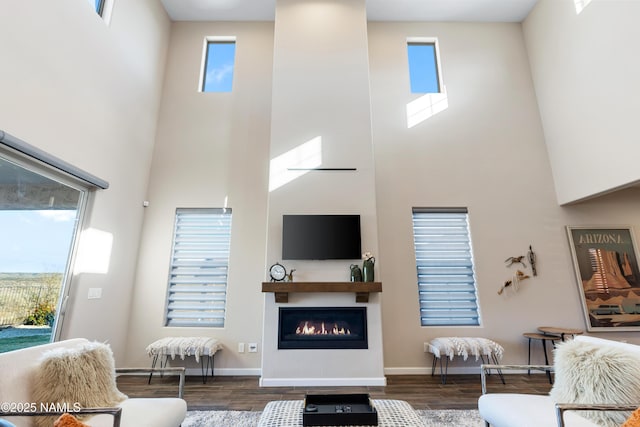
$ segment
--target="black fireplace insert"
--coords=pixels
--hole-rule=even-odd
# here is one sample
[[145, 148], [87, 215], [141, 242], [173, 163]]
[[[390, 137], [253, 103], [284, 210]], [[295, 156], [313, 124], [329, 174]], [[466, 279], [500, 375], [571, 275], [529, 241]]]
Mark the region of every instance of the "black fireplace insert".
[[366, 307], [306, 307], [284, 308], [280, 307], [279, 316], [278, 349], [368, 349]]

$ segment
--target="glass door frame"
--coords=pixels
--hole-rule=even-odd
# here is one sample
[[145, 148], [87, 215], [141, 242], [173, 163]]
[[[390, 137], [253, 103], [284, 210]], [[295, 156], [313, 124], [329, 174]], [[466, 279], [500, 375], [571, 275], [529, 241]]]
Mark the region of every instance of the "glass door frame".
[[56, 309], [55, 320], [51, 332], [51, 342], [57, 341], [60, 337], [69, 299], [71, 292], [74, 266], [81, 234], [85, 227], [85, 221], [89, 205], [93, 200], [94, 188], [82, 181], [44, 163], [20, 154], [11, 150], [0, 147], [0, 161], [7, 161], [32, 173], [37, 174], [78, 191], [79, 193], [74, 227], [64, 272], [62, 277], [61, 286]]

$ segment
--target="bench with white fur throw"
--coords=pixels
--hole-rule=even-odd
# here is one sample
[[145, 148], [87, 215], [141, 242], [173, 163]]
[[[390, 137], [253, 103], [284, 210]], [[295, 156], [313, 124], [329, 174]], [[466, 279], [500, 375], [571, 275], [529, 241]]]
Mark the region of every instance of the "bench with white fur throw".
[[[188, 356], [194, 356], [196, 363], [200, 361], [201, 367], [203, 383], [206, 383], [206, 377], [210, 366], [212, 378], [214, 374], [214, 356], [222, 347], [218, 339], [207, 337], [167, 337], [158, 340], [147, 346], [146, 351], [149, 356], [152, 357], [152, 368], [155, 368], [159, 358], [160, 360], [160, 368], [167, 367], [169, 356], [173, 361], [177, 355], [183, 360]], [[149, 377], [150, 384], [152, 374]]]
[[[474, 356], [476, 361], [481, 360], [484, 364], [486, 356], [486, 363], [498, 363], [498, 359], [502, 358], [504, 351], [503, 347], [497, 343], [487, 338], [471, 337], [439, 337], [430, 341], [428, 345], [428, 351], [433, 354], [432, 369], [432, 377], [436, 367], [436, 361], [440, 360], [440, 372], [442, 384], [446, 384], [446, 380], [449, 360], [453, 360], [455, 356], [461, 357], [466, 361], [470, 355]], [[442, 361], [443, 357], [447, 362], [443, 371]], [[504, 384], [504, 379], [500, 370], [498, 371]]]
[[[618, 427], [628, 418], [632, 411], [640, 406], [640, 346], [587, 336], [577, 336], [574, 340], [558, 343], [554, 352], [554, 365], [482, 365], [482, 387], [483, 393], [478, 402], [478, 409], [487, 426], [500, 427], [538, 427], [542, 426], [593, 427]], [[498, 368], [524, 370], [530, 369], [550, 370], [555, 373], [555, 380], [549, 395], [540, 395], [509, 393], [487, 393], [485, 370]]]

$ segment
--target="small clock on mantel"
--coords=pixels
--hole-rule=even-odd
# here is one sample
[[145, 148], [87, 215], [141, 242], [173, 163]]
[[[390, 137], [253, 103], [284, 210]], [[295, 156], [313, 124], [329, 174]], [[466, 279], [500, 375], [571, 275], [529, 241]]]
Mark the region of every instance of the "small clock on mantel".
[[270, 267], [269, 271], [271, 279], [271, 281], [282, 281], [285, 279], [286, 275], [286, 270], [284, 266], [277, 262]]

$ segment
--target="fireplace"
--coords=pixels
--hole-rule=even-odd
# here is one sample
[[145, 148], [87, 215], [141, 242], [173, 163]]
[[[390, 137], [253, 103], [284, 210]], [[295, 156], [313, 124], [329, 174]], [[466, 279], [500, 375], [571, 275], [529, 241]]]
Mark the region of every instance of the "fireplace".
[[279, 314], [278, 349], [368, 349], [366, 307], [307, 307], [285, 308], [279, 307]]

